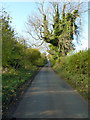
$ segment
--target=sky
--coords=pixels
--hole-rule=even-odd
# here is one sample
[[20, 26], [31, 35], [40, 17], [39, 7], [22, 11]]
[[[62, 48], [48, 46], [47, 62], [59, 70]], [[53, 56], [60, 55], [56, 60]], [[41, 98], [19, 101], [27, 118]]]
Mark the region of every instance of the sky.
[[[35, 2], [1, 2], [1, 5], [0, 6], [3, 6], [10, 15], [12, 18], [12, 26], [18, 34], [20, 36], [22, 36], [30, 40], [31, 43], [33, 41], [31, 37], [27, 35], [26, 30], [26, 26], [25, 26], [29, 15], [33, 15], [36, 11], [37, 12], [36, 6], [37, 7]], [[82, 31], [80, 35], [79, 40], [81, 40], [81, 44], [82, 42], [81, 46], [79, 43], [79, 45], [74, 42], [76, 45], [76, 49], [77, 51], [82, 49], [86, 49], [88, 46], [88, 13], [84, 13], [82, 16], [83, 20], [82, 18], [83, 22], [82, 20], [82, 26], [81, 30], [82, 28], [81, 32]]]
[[[90, 40], [89, 42], [90, 34], [90, 11], [89, 9], [88, 16], [88, 46], [90, 49]], [[90, 1], [88, 7], [90, 10]]]
[[28, 16], [33, 14], [33, 13], [35, 10], [36, 5], [35, 2], [30, 3], [32, 2], [4, 2], [6, 3], [2, 3], [2, 4], [5, 8], [8, 13], [9, 13], [12, 18], [12, 27], [16, 29], [14, 30], [18, 31], [16, 32], [22, 35], [22, 33], [23, 35], [26, 30], [25, 29], [25, 24], [27, 21]]
[[82, 21], [81, 29], [80, 32], [81, 30], [80, 35], [79, 37], [78, 40], [79, 41], [81, 42], [78, 44], [76, 44], [76, 51], [83, 50], [84, 48], [84, 50], [88, 48], [89, 47], [88, 44], [88, 12], [87, 12], [82, 15]]

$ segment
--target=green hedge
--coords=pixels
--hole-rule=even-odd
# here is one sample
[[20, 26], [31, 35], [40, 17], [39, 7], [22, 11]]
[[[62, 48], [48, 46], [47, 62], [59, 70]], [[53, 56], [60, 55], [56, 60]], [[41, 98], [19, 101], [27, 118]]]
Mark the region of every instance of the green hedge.
[[[90, 59], [89, 56], [90, 50], [86, 51], [81, 51], [71, 56], [68, 56], [62, 57], [56, 61], [56, 62], [53, 67], [56, 71], [57, 72], [64, 78], [65, 78], [67, 82], [71, 84], [84, 98], [88, 99], [88, 84], [89, 76], [87, 75], [90, 75], [89, 67], [89, 63], [88, 65]], [[90, 96], [89, 97], [90, 99]]]
[[17, 71], [11, 68], [12, 69], [7, 72], [9, 73], [6, 73], [6, 72], [2, 74], [2, 104], [3, 110], [4, 112], [7, 108], [8, 110], [9, 105], [17, 95], [18, 91], [19, 90], [20, 90], [22, 85], [28, 80], [30, 79], [35, 72], [36, 70], [37, 72], [37, 68], [34, 66], [32, 66], [32, 72], [30, 69], [26, 69], [22, 68], [23, 69], [17, 70]]

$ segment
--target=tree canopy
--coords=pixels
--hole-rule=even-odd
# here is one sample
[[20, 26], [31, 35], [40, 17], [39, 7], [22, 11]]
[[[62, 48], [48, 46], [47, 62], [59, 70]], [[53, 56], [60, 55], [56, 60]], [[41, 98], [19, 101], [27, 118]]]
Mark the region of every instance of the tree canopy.
[[[45, 27], [44, 28], [44, 41], [45, 41], [58, 48], [58, 51], [60, 55], [67, 55], [67, 54], [69, 51], [74, 49], [74, 44], [72, 42], [73, 38], [74, 39], [73, 35], [76, 34], [77, 34], [77, 30], [78, 28], [75, 22], [77, 17], [79, 17], [78, 10], [75, 10], [71, 13], [65, 13], [66, 4], [64, 4], [61, 16], [60, 18], [59, 8], [58, 10], [58, 4], [56, 4], [56, 9], [55, 14], [53, 18], [53, 30], [52, 34], [51, 32], [49, 32], [47, 25], [48, 27], [47, 22], [48, 24], [46, 17], [44, 19], [44, 26], [47, 26]], [[51, 49], [51, 46], [50, 47]]]
[[[2, 24], [2, 65], [3, 69], [6, 68], [10, 68], [10, 67], [17, 70], [17, 69], [22, 68], [30, 68], [32, 66], [43, 66], [46, 61], [46, 57], [43, 58], [42, 55], [38, 49], [31, 48], [26, 45], [25, 43], [25, 39], [23, 40], [22, 38], [16, 37], [15, 32], [14, 28], [13, 30], [10, 23], [12, 22], [11, 19], [11, 18], [8, 13], [4, 10], [3, 9], [2, 14], [0, 17], [0, 20]], [[23, 42], [21, 42], [21, 40], [24, 41], [24, 45]], [[37, 62], [40, 61], [42, 62]]]
[[[45, 12], [44, 8], [44, 4], [42, 3], [41, 2], [39, 8], [40, 16], [34, 16], [34, 19], [31, 15], [28, 19], [28, 23], [27, 21], [28, 26], [28, 34], [29, 32], [32, 37], [34, 35], [33, 32], [34, 34], [33, 29], [36, 33], [35, 36], [33, 38], [36, 36], [37, 36], [36, 38], [43, 41], [50, 44], [49, 45], [50, 50], [48, 52], [55, 54], [57, 51], [57, 55], [58, 57], [67, 55], [68, 52], [75, 49], [73, 42], [74, 38], [74, 35], [78, 36], [78, 28], [79, 28], [77, 24], [76, 23], [77, 18], [81, 17], [80, 16], [80, 5], [83, 3], [79, 3], [74, 6], [69, 2], [63, 3], [62, 4], [54, 2], [55, 3], [51, 2], [48, 4], [51, 5], [51, 11]], [[29, 28], [30, 26], [31, 28]], [[30, 29], [30, 32], [29, 30]], [[53, 52], [50, 52], [51, 51]]]

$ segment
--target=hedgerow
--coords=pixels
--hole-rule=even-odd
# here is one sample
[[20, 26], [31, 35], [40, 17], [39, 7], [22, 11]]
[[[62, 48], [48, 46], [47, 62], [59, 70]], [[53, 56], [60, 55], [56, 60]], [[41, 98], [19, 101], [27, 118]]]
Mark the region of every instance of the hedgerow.
[[90, 57], [89, 56], [90, 50], [86, 51], [81, 51], [73, 55], [69, 56], [62, 57], [56, 61], [56, 62], [53, 66], [54, 69], [56, 69], [54, 70], [60, 74], [60, 76], [61, 76], [76, 89], [84, 98], [88, 99], [88, 83], [89, 77], [88, 75], [90, 74], [89, 69], [89, 63], [88, 65]]
[[6, 11], [3, 11], [2, 14], [4, 15], [0, 15], [0, 21], [2, 25], [2, 103], [3, 113], [9, 106], [9, 105], [17, 95], [19, 91], [18, 91], [21, 86], [32, 77], [37, 70], [38, 72], [39, 67], [44, 66], [45, 63], [47, 62], [46, 57], [43, 53], [42, 55], [39, 50], [35, 48], [28, 47], [28, 46], [25, 41], [26, 41], [25, 39], [18, 37], [16, 37], [16, 34], [14, 28], [13, 30], [10, 24], [11, 23], [11, 19], [9, 15], [8, 15]]

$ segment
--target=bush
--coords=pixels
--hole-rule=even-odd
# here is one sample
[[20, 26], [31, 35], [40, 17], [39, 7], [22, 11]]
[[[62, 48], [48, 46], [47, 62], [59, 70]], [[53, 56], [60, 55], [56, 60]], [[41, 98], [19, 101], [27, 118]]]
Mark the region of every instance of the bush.
[[88, 52], [89, 54], [90, 50], [86, 51], [81, 51], [71, 56], [68, 56], [62, 57], [58, 60], [56, 61], [53, 67], [62, 77], [66, 79], [66, 81], [70, 83], [73, 87], [79, 91], [81, 95], [87, 99], [88, 99], [88, 80], [89, 68], [88, 64], [90, 57], [88, 57]]

